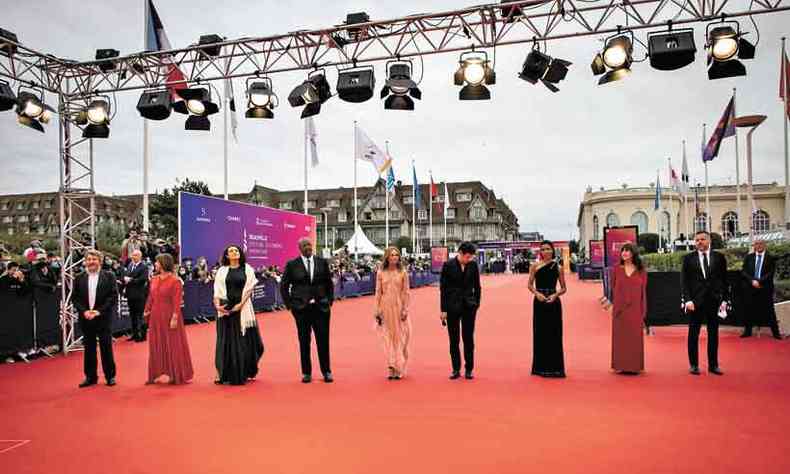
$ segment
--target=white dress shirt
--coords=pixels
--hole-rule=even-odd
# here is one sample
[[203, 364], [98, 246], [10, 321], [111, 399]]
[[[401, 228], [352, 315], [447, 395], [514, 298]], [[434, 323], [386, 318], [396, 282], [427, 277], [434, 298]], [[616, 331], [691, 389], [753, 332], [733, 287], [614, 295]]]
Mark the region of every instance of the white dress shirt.
[[88, 272], [88, 285], [89, 307], [91, 310], [95, 309], [96, 297], [97, 290], [99, 279], [99, 272]]
[[302, 256], [302, 260], [305, 267], [305, 269], [309, 271], [310, 283], [311, 281], [312, 284], [314, 275], [315, 269], [315, 264], [314, 257], [312, 256], [308, 258]]
[[702, 252], [703, 251], [698, 251], [698, 255], [700, 267], [704, 278], [707, 280], [708, 276], [705, 271], [704, 257], [706, 254], [708, 262], [708, 264], [709, 268], [711, 264], [710, 255], [710, 250]]

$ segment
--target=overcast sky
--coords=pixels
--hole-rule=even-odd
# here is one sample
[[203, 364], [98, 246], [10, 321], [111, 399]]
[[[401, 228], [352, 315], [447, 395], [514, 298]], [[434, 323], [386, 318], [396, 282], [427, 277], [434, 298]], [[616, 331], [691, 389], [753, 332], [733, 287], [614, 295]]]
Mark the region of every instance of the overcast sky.
[[[455, 53], [426, 57], [422, 96], [414, 112], [385, 111], [378, 95], [364, 104], [350, 104], [333, 97], [316, 119], [321, 165], [310, 172], [311, 187], [353, 186], [353, 120], [382, 146], [389, 139], [398, 179], [410, 180], [410, 159], [415, 158], [419, 178], [425, 181], [431, 168], [436, 181], [481, 180], [509, 203], [519, 218], [522, 231], [537, 230], [556, 240], [574, 236], [578, 206], [586, 187], [645, 186], [654, 181], [659, 168], [664, 185], [667, 179], [667, 156], [680, 169], [682, 139], [687, 139], [692, 182], [704, 180], [699, 154], [702, 122], [714, 128], [734, 87], [738, 88], [738, 115], [757, 113], [770, 117], [754, 135], [754, 177], [756, 182], [784, 181], [781, 105], [778, 98], [780, 36], [790, 34], [790, 14], [780, 13], [755, 17], [761, 33], [756, 60], [746, 61], [747, 77], [714, 81], [707, 80], [703, 50], [704, 25], [696, 25], [697, 61], [677, 72], [654, 71], [647, 62], [634, 65], [631, 78], [599, 87], [588, 66], [601, 43], [594, 37], [551, 42], [548, 53], [574, 62], [558, 94], [516, 78], [529, 45], [502, 47], [497, 50], [497, 84], [491, 87], [492, 101], [460, 102], [451, 78], [459, 59]], [[351, 1], [258, 1], [160, 0], [155, 3], [174, 48], [193, 44], [201, 34], [215, 33], [231, 38], [266, 35], [339, 24], [348, 12], [367, 11], [374, 20], [432, 11], [448, 10], [474, 3], [449, 0]], [[22, 43], [37, 50], [76, 60], [91, 60], [97, 48], [115, 48], [126, 54], [142, 50], [144, 0], [86, 0], [79, 2], [42, 0], [6, 4], [0, 26], [16, 33]], [[230, 192], [246, 192], [255, 183], [283, 190], [303, 187], [303, 122], [286, 101], [289, 91], [304, 78], [304, 73], [274, 75], [274, 86], [282, 102], [274, 121], [239, 121], [239, 145], [231, 145]], [[181, 115], [164, 122], [152, 122], [152, 188], [170, 187], [178, 176], [206, 180], [214, 193], [222, 192], [222, 115], [216, 115], [211, 133], [185, 132]], [[0, 157], [4, 175], [0, 183], [0, 194], [55, 191], [58, 185], [57, 128], [52, 122], [45, 136], [17, 125], [12, 111], [0, 116]], [[140, 94], [132, 92], [119, 96], [119, 112], [112, 124], [110, 140], [95, 140], [96, 189], [106, 195], [142, 192], [142, 122], [134, 107]], [[734, 141], [728, 138], [710, 169], [711, 183], [735, 183]], [[360, 164], [360, 184], [370, 184], [377, 178], [371, 167]], [[741, 137], [742, 176], [745, 180], [745, 134]], [[383, 63], [376, 68], [379, 88], [384, 80]], [[754, 31], [749, 19], [741, 19], [743, 30]], [[241, 80], [237, 84], [237, 101], [243, 104]], [[329, 79], [334, 89], [336, 77], [332, 71]]]

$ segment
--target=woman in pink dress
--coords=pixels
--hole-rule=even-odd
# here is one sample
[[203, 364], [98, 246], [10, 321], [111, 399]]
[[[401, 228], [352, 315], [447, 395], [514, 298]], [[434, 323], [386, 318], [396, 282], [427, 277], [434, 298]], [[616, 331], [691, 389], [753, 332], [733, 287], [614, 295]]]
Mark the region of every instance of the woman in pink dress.
[[607, 309], [611, 306], [613, 319], [612, 334], [612, 369], [621, 374], [637, 374], [644, 370], [644, 349], [643, 330], [647, 309], [646, 293], [647, 279], [647, 274], [636, 247], [630, 243], [625, 243], [621, 249], [620, 264], [614, 267], [611, 282], [611, 293], [613, 301], [607, 303]]
[[376, 321], [377, 331], [382, 341], [386, 354], [389, 374], [388, 380], [398, 380], [405, 376], [409, 357], [411, 326], [408, 310], [409, 304], [409, 276], [402, 264], [399, 251], [393, 247], [389, 247], [385, 252], [381, 267], [377, 273], [374, 316]]
[[155, 276], [151, 279], [150, 290], [145, 309], [144, 316], [149, 329], [148, 337], [149, 343], [149, 364], [147, 384], [152, 384], [163, 375], [169, 375], [169, 384], [185, 384], [193, 379], [193, 369], [181, 309], [182, 304], [183, 284], [175, 274], [173, 257], [168, 254], [159, 254], [155, 261]]

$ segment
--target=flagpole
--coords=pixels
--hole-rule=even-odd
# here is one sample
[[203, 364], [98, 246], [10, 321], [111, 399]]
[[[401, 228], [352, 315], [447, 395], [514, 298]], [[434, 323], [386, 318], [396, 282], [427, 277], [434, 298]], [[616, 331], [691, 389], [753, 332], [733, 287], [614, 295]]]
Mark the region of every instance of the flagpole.
[[434, 186], [433, 182], [432, 171], [429, 170], [430, 181], [429, 198], [429, 247], [433, 247], [433, 224], [432, 217], [433, 211], [432, 213], [433, 207], [433, 186]]
[[[711, 221], [710, 204], [709, 183], [708, 162], [704, 160], [704, 152], [703, 154], [703, 158], [705, 170], [705, 186], [706, 194], [705, 198], [706, 204], [706, 230], [711, 233]], [[702, 140], [703, 148], [703, 152], [705, 147], [706, 139], [706, 124], [703, 123], [703, 136]]]
[[358, 204], [357, 193], [357, 158], [358, 154], [357, 147], [357, 122], [355, 119], [354, 124], [354, 128], [353, 132], [354, 136], [354, 153], [353, 157], [354, 165], [354, 229], [353, 233], [354, 237], [354, 259], [357, 260], [357, 232], [356, 232], [358, 224], [358, 212], [357, 208]]
[[308, 118], [303, 120], [305, 126], [303, 140], [304, 170], [304, 187], [303, 208], [303, 212], [305, 215], [308, 214], [308, 126], [307, 122]]
[[149, 167], [150, 163], [149, 134], [149, 125], [148, 120], [144, 118], [143, 149], [143, 205], [142, 203], [143, 211], [143, 231], [149, 232]]
[[690, 220], [690, 215], [688, 207], [688, 198], [690, 183], [689, 184], [690, 179], [688, 175], [686, 151], [685, 144], [685, 140], [682, 140], [682, 153], [683, 161], [681, 169], [681, 178], [683, 189], [683, 203], [684, 209], [683, 213], [684, 219], [685, 240], [689, 240]]
[[445, 180], [445, 192], [444, 201], [445, 201], [443, 209], [444, 221], [444, 247], [447, 247], [447, 213], [449, 204], [448, 199], [449, 195], [447, 189], [447, 184]]
[[672, 237], [673, 219], [674, 215], [673, 211], [672, 198], [673, 183], [672, 176], [673, 171], [671, 157], [668, 157], [669, 168], [670, 172], [670, 178], [669, 184], [670, 184], [668, 197], [669, 203], [669, 214], [667, 234], [668, 243], [671, 245], [673, 241]]
[[788, 140], [788, 122], [790, 119], [788, 116], [788, 96], [790, 93], [790, 86], [787, 74], [788, 66], [786, 62], [785, 36], [781, 38], [782, 44], [782, 69], [781, 73], [784, 80], [784, 96], [783, 101], [784, 109], [782, 113], [784, 128], [784, 142], [785, 176], [785, 227], [790, 230], [790, 158]]
[[228, 121], [229, 115], [229, 107], [230, 103], [227, 97], [227, 92], [225, 95], [225, 103], [223, 109], [223, 147], [224, 169], [224, 199], [228, 201], [228, 182], [229, 160], [228, 137], [228, 131], [229, 125]]
[[[389, 206], [390, 194], [387, 188], [387, 182], [385, 177], [385, 232], [385, 248], [389, 248], [389, 238], [390, 234], [389, 227]], [[390, 155], [389, 148], [389, 142], [387, 139], [385, 142], [385, 147], [388, 160]], [[392, 164], [389, 165], [392, 166]]]
[[[736, 174], [736, 212], [738, 227], [740, 227], [742, 214], [741, 209], [741, 190], [739, 149], [738, 135], [736, 126], [735, 131], [735, 158], [736, 164], [735, 168]], [[732, 116], [737, 118], [736, 107], [736, 88], [733, 88], [733, 109]], [[736, 229], [736, 235], [731, 237], [736, 237], [739, 229]]]
[[[413, 210], [412, 231], [412, 240], [413, 246], [412, 253], [417, 254], [417, 236], [416, 205], [417, 207], [416, 198], [416, 188], [417, 184], [415, 181], [412, 185], [412, 206]], [[413, 171], [413, 175], [416, 173], [414, 160], [412, 160]]]
[[657, 232], [659, 239], [659, 249], [663, 248], [662, 242], [663, 238], [661, 226], [661, 198], [660, 175], [660, 170], [657, 169], [656, 192], [654, 210], [654, 215], [656, 219], [657, 227]]

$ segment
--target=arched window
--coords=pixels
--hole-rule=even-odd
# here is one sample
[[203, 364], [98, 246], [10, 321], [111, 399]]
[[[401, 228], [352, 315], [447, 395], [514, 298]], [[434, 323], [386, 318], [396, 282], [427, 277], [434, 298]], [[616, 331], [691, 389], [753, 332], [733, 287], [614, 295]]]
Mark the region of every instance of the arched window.
[[633, 213], [630, 220], [631, 224], [638, 226], [638, 230], [639, 234], [647, 233], [648, 229], [648, 218], [646, 214], [642, 211], [638, 211]]
[[738, 219], [738, 215], [733, 211], [729, 211], [723, 215], [721, 219], [721, 225], [722, 235], [723, 239], [728, 240], [737, 237], [739, 224]]
[[660, 229], [661, 235], [664, 241], [670, 241], [672, 234], [672, 221], [670, 213], [667, 211], [663, 211], [661, 214]]
[[600, 236], [599, 229], [599, 220], [597, 215], [593, 215], [593, 240], [598, 240], [600, 239], [599, 234]]
[[612, 212], [607, 215], [606, 220], [606, 225], [609, 227], [615, 227], [620, 226], [620, 221], [618, 215], [613, 212]]
[[702, 212], [697, 215], [695, 219], [695, 232], [703, 231], [707, 231], [707, 224], [708, 218], [706, 213]]
[[753, 231], [757, 233], [761, 233], [769, 231], [770, 227], [770, 217], [768, 213], [763, 210], [756, 210], [753, 215], [753, 221], [752, 225]]

